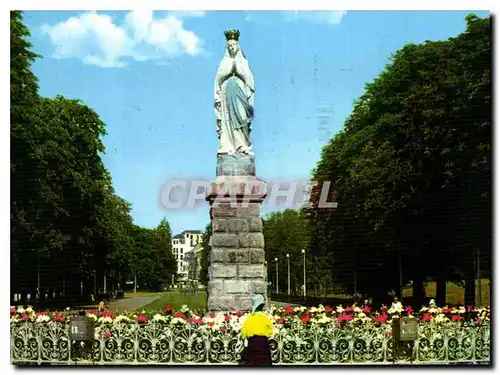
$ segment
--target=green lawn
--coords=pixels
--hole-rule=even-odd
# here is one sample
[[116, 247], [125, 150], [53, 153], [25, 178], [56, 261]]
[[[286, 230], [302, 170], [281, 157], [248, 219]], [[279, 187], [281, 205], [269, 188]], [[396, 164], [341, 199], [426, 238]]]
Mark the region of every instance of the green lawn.
[[190, 309], [195, 310], [199, 310], [206, 311], [206, 300], [207, 296], [205, 291], [200, 291], [198, 295], [194, 296], [182, 296], [179, 291], [170, 291], [161, 293], [161, 297], [149, 304], [140, 308], [140, 310], [153, 311], [162, 311], [164, 307], [168, 304], [172, 306], [175, 310], [179, 310], [183, 305], [187, 305]]
[[149, 292], [137, 291], [137, 293], [131, 292], [126, 292], [124, 295], [125, 298], [130, 298], [134, 296], [134, 295], [139, 296], [144, 296], [146, 297], [151, 296], [155, 296], [160, 295], [166, 293], [164, 292]]
[[[446, 298], [446, 302], [450, 304], [454, 304], [459, 302], [463, 303], [464, 299], [464, 288], [456, 285], [456, 284], [449, 282], [447, 283]], [[479, 296], [479, 284], [476, 280], [476, 305], [484, 305], [482, 306], [490, 305], [490, 289], [489, 280], [485, 279], [481, 279], [481, 302]], [[425, 290], [426, 296], [434, 298], [436, 293], [436, 282], [425, 283]], [[403, 297], [407, 297], [412, 296], [412, 288], [408, 286], [404, 289], [403, 293]]]

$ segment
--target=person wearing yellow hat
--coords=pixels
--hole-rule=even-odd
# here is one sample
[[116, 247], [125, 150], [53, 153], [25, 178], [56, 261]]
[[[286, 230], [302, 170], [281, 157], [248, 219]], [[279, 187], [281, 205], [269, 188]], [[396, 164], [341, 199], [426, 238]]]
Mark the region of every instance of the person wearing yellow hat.
[[269, 338], [273, 333], [273, 328], [272, 323], [268, 316], [262, 311], [265, 305], [264, 295], [258, 294], [254, 296], [253, 301], [252, 313], [248, 315], [242, 326], [241, 333], [243, 339], [248, 339], [248, 345], [246, 351], [246, 358], [245, 365], [272, 365], [271, 353], [269, 343]]

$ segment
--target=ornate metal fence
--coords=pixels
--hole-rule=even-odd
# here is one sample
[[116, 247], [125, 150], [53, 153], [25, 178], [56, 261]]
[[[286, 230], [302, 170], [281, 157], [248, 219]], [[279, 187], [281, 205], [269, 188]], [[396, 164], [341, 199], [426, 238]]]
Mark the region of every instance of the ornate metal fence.
[[[41, 324], [37, 323], [21, 323], [11, 324], [11, 363], [16, 364], [48, 364], [71, 365], [79, 364], [114, 365], [154, 365], [237, 364], [244, 344], [237, 332], [224, 332], [189, 325], [175, 326], [157, 323], [140, 324], [136, 323], [113, 324], [97, 329], [95, 339], [86, 350], [69, 340], [69, 325], [55, 322]], [[419, 328], [419, 338], [415, 343], [410, 355], [393, 359], [393, 341], [386, 328], [371, 327], [339, 328], [312, 326], [301, 326], [279, 330], [270, 341], [273, 359], [276, 364], [284, 365], [293, 364], [326, 365], [349, 364], [372, 364], [411, 363], [416, 364], [479, 363], [490, 363], [490, 326], [461, 327], [457, 324], [445, 326], [434, 326], [423, 324]]]

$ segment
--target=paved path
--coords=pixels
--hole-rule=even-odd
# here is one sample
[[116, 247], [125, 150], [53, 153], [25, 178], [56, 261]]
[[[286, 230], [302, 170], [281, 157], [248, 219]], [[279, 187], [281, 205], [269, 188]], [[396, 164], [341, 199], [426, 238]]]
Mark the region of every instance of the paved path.
[[[131, 311], [136, 310], [143, 306], [147, 305], [158, 299], [162, 295], [158, 294], [160, 295], [154, 296], [130, 295], [126, 298], [116, 301], [108, 302], [107, 306], [108, 310], [112, 312], [116, 312]], [[97, 304], [92, 306], [84, 306], [85, 309], [97, 309], [98, 305]]]
[[298, 304], [296, 304], [285, 302], [270, 301], [270, 305], [275, 305], [277, 307], [285, 307], [289, 305], [294, 307], [297, 306], [301, 306]]

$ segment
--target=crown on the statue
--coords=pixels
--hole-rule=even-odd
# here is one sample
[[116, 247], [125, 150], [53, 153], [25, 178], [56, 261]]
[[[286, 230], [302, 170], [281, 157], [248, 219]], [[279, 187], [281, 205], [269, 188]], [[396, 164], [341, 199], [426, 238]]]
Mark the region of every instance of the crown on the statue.
[[240, 35], [240, 31], [238, 30], [232, 29], [234, 30], [228, 30], [224, 32], [224, 33], [226, 37], [227, 41], [232, 40], [238, 41]]

